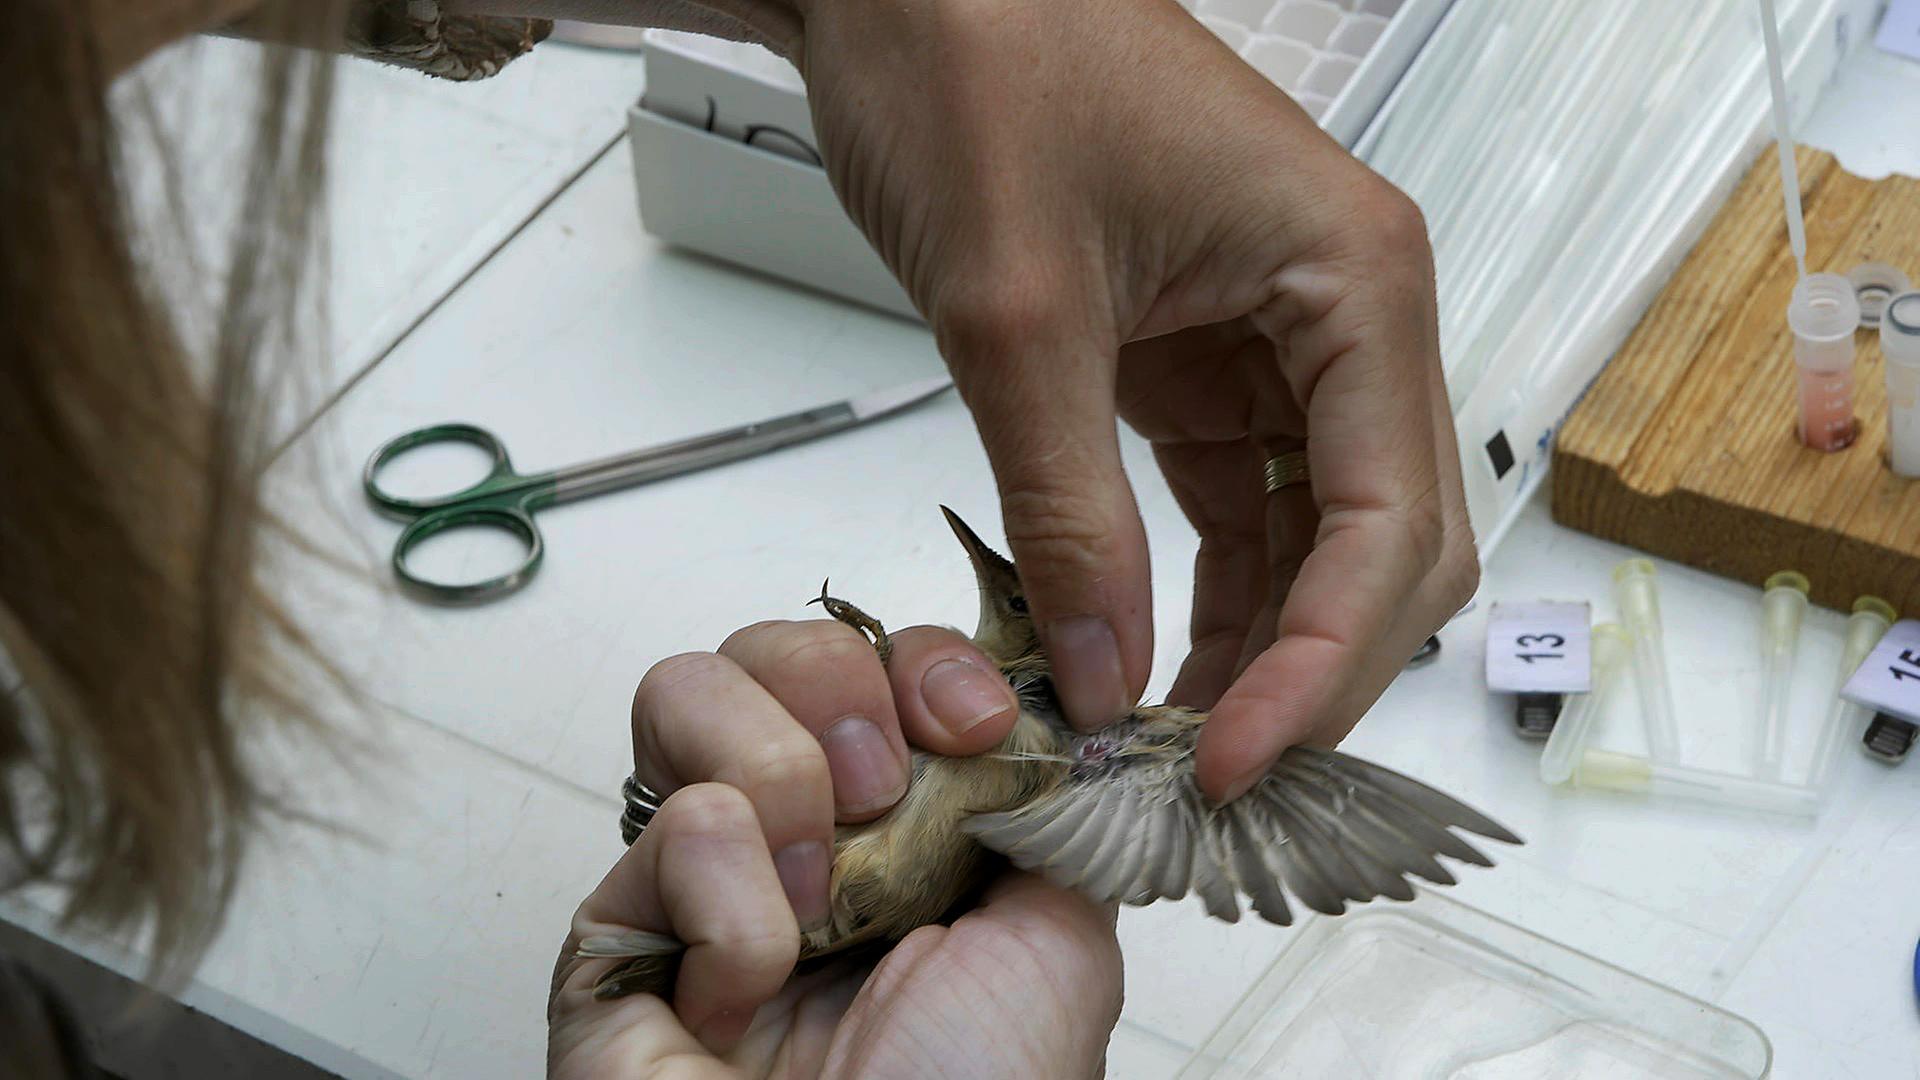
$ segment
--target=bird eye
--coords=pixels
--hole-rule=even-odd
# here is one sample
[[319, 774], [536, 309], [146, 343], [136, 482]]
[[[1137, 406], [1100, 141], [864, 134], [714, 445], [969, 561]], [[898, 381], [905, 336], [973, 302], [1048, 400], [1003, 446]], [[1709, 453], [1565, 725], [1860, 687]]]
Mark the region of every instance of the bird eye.
[[1026, 615], [1029, 611], [1027, 602], [1023, 596], [1019, 595], [1010, 596], [1008, 603], [1010, 608], [1015, 614]]

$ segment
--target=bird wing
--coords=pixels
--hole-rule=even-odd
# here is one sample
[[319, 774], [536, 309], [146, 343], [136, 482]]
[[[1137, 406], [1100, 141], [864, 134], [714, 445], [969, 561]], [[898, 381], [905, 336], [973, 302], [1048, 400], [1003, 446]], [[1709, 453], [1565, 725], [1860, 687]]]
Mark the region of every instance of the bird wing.
[[1223, 806], [1211, 806], [1195, 785], [1191, 754], [1077, 754], [1071, 777], [1045, 796], [1012, 811], [977, 814], [963, 821], [962, 829], [1021, 868], [1101, 901], [1139, 905], [1196, 892], [1211, 915], [1232, 923], [1239, 919], [1238, 895], [1269, 923], [1291, 924], [1285, 891], [1312, 910], [1339, 915], [1348, 901], [1362, 902], [1385, 896], [1406, 901], [1415, 895], [1407, 874], [1445, 885], [1455, 880], [1436, 855], [1491, 867], [1492, 861], [1450, 830], [1458, 829], [1518, 845], [1519, 837], [1456, 799], [1392, 770], [1340, 753], [1297, 747], [1285, 752], [1268, 775], [1243, 796]]

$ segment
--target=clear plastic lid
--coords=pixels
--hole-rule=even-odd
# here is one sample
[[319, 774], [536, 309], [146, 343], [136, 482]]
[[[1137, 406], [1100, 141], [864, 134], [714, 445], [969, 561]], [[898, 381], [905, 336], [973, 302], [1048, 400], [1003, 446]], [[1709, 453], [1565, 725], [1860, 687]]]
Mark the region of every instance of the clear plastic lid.
[[1453, 1078], [1477, 1080], [1632, 1080], [1636, 1078], [1763, 1078], [1771, 1071], [1771, 1045], [1754, 1024], [1437, 894], [1425, 891], [1414, 903], [1365, 908], [1338, 918], [1318, 917], [1305, 924], [1181, 1073], [1182, 1080], [1326, 1077], [1378, 1080]]

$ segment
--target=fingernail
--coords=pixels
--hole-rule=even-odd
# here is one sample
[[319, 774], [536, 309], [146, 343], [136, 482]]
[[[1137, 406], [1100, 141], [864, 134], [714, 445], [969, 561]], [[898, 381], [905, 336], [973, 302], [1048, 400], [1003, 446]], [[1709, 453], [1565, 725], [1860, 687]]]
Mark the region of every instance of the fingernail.
[[836, 803], [842, 812], [857, 813], [891, 806], [904, 791], [907, 783], [906, 768], [881, 731], [871, 720], [857, 716], [849, 716], [837, 722], [822, 734], [821, 742], [827, 758], [834, 786]]
[[724, 1053], [734, 1048], [746, 1034], [755, 1016], [755, 1010], [723, 1010], [714, 1014], [701, 1024], [696, 1034], [701, 1043], [716, 1053]]
[[1015, 709], [1015, 699], [1005, 679], [962, 660], [949, 658], [936, 664], [923, 675], [922, 688], [923, 697], [931, 713], [952, 735], [962, 735], [983, 723]]
[[824, 925], [828, 917], [828, 889], [831, 861], [827, 846], [820, 841], [803, 841], [789, 844], [774, 855], [775, 868], [802, 931], [812, 931]]
[[1093, 616], [1075, 616], [1049, 623], [1044, 628], [1044, 644], [1056, 689], [1060, 694], [1068, 718], [1075, 728], [1085, 731], [1104, 727], [1124, 714], [1128, 706], [1124, 675], [1116, 636], [1107, 621]]

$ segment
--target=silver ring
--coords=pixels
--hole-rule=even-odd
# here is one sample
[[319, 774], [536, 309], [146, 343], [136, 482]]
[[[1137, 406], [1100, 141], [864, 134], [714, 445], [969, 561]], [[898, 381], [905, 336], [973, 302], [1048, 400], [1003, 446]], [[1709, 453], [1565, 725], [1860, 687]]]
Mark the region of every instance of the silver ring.
[[622, 793], [625, 804], [620, 818], [621, 832], [624, 843], [630, 847], [646, 828], [659, 809], [662, 798], [637, 780], [637, 775], [631, 774], [622, 785]]
[[1268, 494], [1273, 494], [1290, 485], [1310, 482], [1310, 472], [1308, 454], [1303, 450], [1288, 452], [1268, 459], [1265, 465], [1265, 489]]

